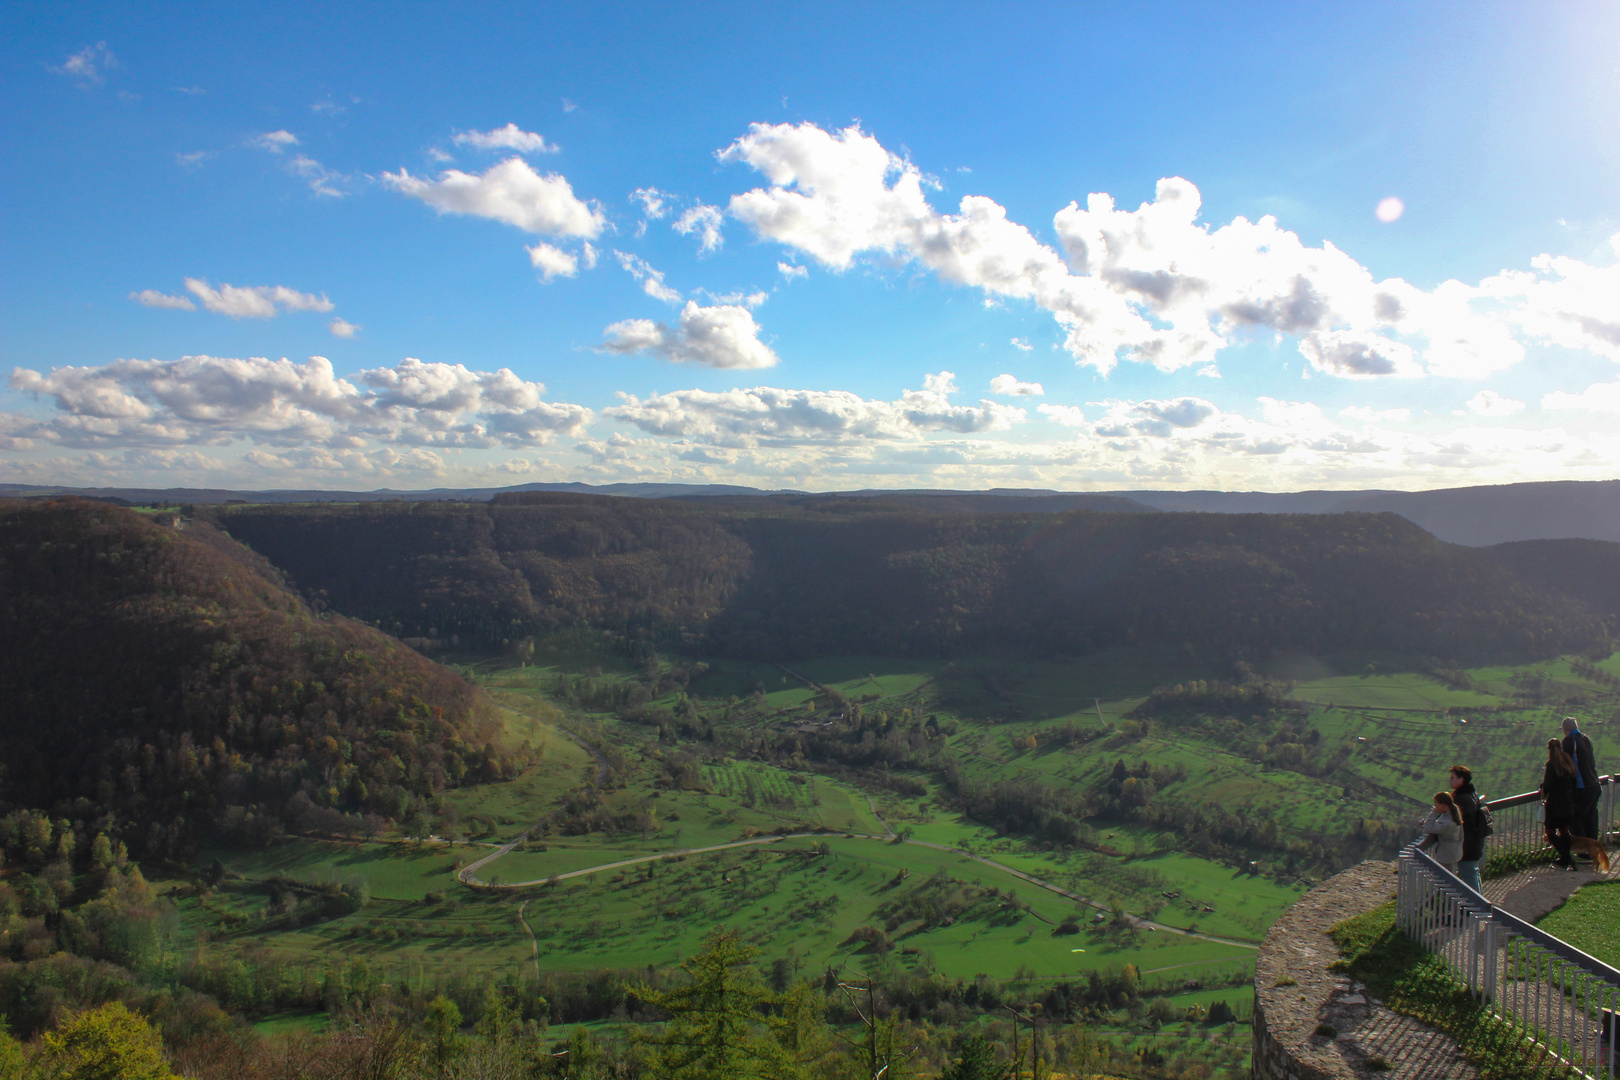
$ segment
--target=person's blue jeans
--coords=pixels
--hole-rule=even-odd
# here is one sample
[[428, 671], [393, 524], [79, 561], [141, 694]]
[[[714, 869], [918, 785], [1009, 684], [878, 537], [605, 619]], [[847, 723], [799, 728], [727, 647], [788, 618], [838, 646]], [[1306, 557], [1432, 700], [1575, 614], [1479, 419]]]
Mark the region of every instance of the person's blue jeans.
[[1458, 862], [1456, 876], [1475, 891], [1482, 894], [1482, 887], [1479, 872], [1479, 860]]

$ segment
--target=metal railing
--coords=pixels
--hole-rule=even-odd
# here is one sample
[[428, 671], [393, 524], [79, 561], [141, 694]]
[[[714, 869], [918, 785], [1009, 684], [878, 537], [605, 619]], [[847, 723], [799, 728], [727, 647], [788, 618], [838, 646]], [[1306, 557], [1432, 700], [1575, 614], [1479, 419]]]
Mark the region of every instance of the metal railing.
[[[1505, 798], [1487, 801], [1494, 816], [1493, 834], [1488, 838], [1487, 858], [1503, 856], [1537, 856], [1551, 850], [1543, 824], [1535, 818], [1541, 802], [1540, 791], [1531, 791]], [[1601, 776], [1602, 795], [1599, 807], [1599, 837], [1608, 838], [1620, 829], [1620, 776]]]
[[[1620, 971], [1500, 908], [1467, 885], [1414, 843], [1400, 853], [1396, 923], [1411, 939], [1442, 959], [1470, 994], [1509, 1027], [1551, 1075], [1616, 1078], [1615, 1043], [1620, 1034]], [[1535, 856], [1549, 847], [1542, 824], [1534, 820], [1539, 791], [1490, 802], [1495, 821], [1487, 852]], [[1615, 830], [1616, 797], [1620, 787], [1613, 777], [1603, 777], [1603, 799], [1600, 808], [1600, 838], [1607, 839]]]

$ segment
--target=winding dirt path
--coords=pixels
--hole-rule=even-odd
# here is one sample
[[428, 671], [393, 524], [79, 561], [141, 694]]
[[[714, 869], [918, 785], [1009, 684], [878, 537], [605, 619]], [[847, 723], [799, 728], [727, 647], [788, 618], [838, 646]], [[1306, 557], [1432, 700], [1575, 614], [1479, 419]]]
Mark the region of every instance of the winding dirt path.
[[[491, 853], [462, 868], [457, 874], [458, 881], [471, 887], [497, 888], [506, 886], [493, 885], [477, 877], [477, 870], [509, 853], [520, 844], [524, 842], [541, 823], [537, 821], [515, 837], [495, 847]], [[596, 764], [598, 786], [605, 782], [608, 771], [608, 765], [605, 759], [592, 747], [573, 733], [558, 725], [553, 725], [554, 729], [572, 741], [588, 754]]]
[[[772, 844], [782, 840], [801, 838], [831, 839], [837, 837], [879, 840], [891, 843], [898, 838], [892, 830], [886, 835], [817, 831], [776, 834], [704, 847], [679, 849], [619, 860], [524, 882], [508, 883], [491, 883], [476, 877], [474, 871], [515, 847], [522, 837], [463, 869], [457, 878], [468, 887], [495, 890], [515, 890], [676, 857]], [[905, 838], [902, 843], [953, 854], [1002, 872], [1076, 903], [1101, 911], [1111, 911], [1109, 905], [1085, 897], [1010, 866], [956, 847]], [[1128, 917], [1133, 928], [1157, 932], [1162, 931], [1233, 947], [1257, 950], [1259, 944], [1174, 927], [1133, 916]], [[879, 821], [888, 829], [887, 823], [879, 816]]]
[[521, 902], [517, 913], [519, 921], [531, 942], [531, 954], [537, 980], [541, 977], [538, 950], [538, 939], [525, 916], [525, 909], [529, 901], [526, 899]]

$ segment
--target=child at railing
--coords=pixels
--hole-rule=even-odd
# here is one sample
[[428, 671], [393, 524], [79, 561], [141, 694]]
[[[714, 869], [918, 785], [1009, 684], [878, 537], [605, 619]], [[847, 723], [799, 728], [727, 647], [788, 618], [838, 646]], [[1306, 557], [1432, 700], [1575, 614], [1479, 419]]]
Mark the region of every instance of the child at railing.
[[1420, 832], [1425, 834], [1418, 846], [1422, 849], [1433, 846], [1432, 857], [1453, 874], [1457, 873], [1463, 850], [1462, 814], [1450, 792], [1439, 792], [1434, 795], [1432, 812], [1419, 824]]

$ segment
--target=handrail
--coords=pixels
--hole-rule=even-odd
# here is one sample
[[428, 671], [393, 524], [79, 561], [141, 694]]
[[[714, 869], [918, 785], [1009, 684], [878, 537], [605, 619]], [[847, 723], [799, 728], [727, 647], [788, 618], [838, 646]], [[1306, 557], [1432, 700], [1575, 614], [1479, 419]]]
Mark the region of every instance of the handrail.
[[[1492, 810], [1509, 808], [1531, 802], [1538, 802], [1542, 797], [1540, 788], [1514, 795], [1492, 800], [1486, 800], [1485, 805], [1489, 806]], [[1608, 774], [1599, 776], [1598, 781], [1600, 786], [1620, 782], [1620, 774]]]
[[1620, 970], [1580, 950], [1549, 933], [1492, 903], [1454, 875], [1414, 842], [1407, 850], [1427, 867], [1449, 887], [1453, 882], [1458, 886], [1456, 900], [1475, 913], [1488, 916], [1499, 924], [1596, 977], [1604, 979], [1620, 988]]
[[[1398, 864], [1397, 925], [1411, 939], [1443, 962], [1468, 993], [1515, 1031], [1548, 1074], [1616, 1080], [1616, 1041], [1620, 1039], [1620, 970], [1492, 903], [1419, 846], [1421, 839], [1402, 848]], [[1509, 856], [1537, 855], [1549, 848], [1544, 825], [1529, 814], [1530, 805], [1540, 803], [1540, 790], [1484, 802], [1497, 815], [1487, 849]], [[1600, 776], [1599, 839], [1620, 829], [1620, 775]]]

